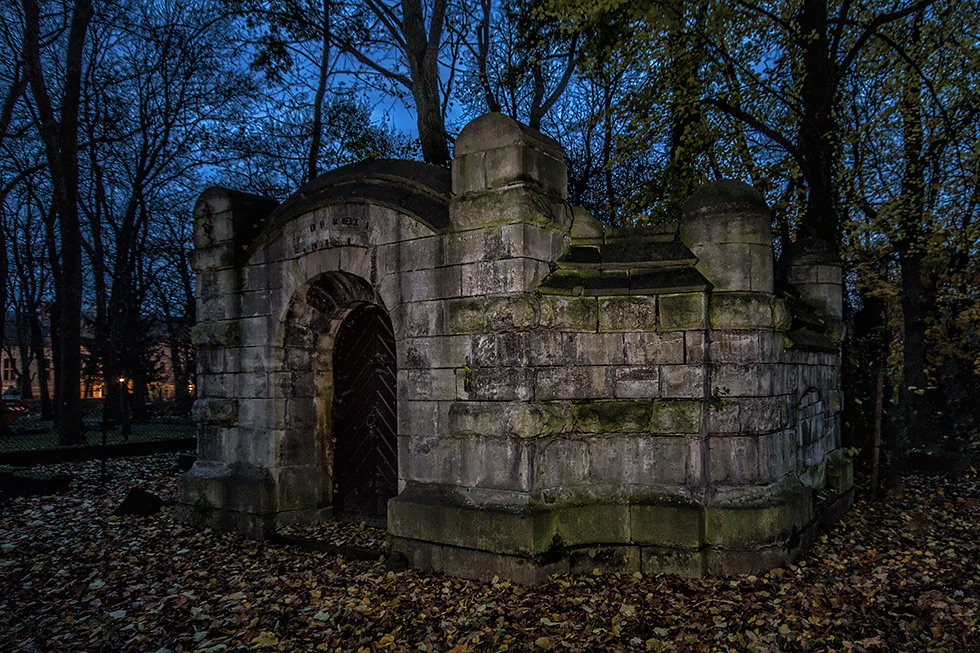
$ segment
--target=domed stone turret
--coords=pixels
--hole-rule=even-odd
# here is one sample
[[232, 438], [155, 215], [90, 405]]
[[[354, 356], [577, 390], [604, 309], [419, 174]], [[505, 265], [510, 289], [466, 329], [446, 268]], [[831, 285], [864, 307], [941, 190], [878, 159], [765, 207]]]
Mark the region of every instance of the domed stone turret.
[[699, 259], [697, 268], [713, 284], [716, 291], [736, 291], [773, 292], [773, 264], [770, 210], [761, 194], [746, 183], [730, 180], [719, 180], [708, 183], [695, 192], [684, 206], [680, 229], [681, 238]]

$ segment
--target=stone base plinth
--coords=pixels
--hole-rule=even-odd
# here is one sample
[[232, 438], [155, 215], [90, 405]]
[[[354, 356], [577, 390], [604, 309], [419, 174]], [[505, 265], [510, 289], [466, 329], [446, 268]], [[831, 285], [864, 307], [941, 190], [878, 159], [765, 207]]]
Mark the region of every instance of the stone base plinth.
[[307, 524], [328, 521], [332, 518], [332, 508], [300, 508], [285, 510], [279, 509], [278, 488], [271, 478], [255, 469], [202, 462], [198, 462], [181, 479], [176, 510], [179, 521], [199, 527], [206, 527], [221, 531], [236, 532], [254, 539], [264, 539], [283, 526], [291, 524]]
[[672, 573], [687, 577], [720, 576], [759, 573], [791, 562], [801, 549], [811, 543], [826, 519], [822, 512], [830, 509], [837, 515], [849, 502], [850, 492], [835, 496], [834, 501], [814, 501], [813, 492], [805, 487], [786, 488], [763, 502], [735, 501], [729, 496], [724, 503], [704, 504], [673, 499], [659, 504], [624, 504], [485, 506], [468, 505], [440, 489], [417, 485], [390, 501], [388, 521], [392, 552], [404, 555], [410, 566], [478, 580], [505, 578], [528, 584], [538, 584], [554, 573], [588, 573], [594, 570], [649, 574]]

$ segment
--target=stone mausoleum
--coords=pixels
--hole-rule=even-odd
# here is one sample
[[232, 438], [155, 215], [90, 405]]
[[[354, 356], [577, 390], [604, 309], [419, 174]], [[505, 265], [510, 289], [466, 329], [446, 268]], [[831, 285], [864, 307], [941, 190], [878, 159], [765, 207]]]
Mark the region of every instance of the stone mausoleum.
[[191, 522], [263, 538], [286, 524], [350, 518], [388, 525], [392, 554], [403, 554], [410, 565], [473, 578], [503, 577], [534, 583], [554, 572], [604, 570], [680, 573], [691, 576], [755, 572], [788, 562], [848, 506], [852, 495], [851, 467], [840, 448], [841, 268], [832, 248], [800, 241], [774, 266], [770, 211], [760, 194], [743, 182], [714, 181], [693, 194], [675, 225], [613, 229], [567, 203], [565, 155], [557, 142], [498, 113], [471, 121], [456, 141], [451, 171], [418, 162], [374, 160], [350, 165], [320, 176], [281, 203], [220, 188], [205, 190], [195, 208], [192, 264], [197, 276], [198, 460], [180, 482], [179, 514]]

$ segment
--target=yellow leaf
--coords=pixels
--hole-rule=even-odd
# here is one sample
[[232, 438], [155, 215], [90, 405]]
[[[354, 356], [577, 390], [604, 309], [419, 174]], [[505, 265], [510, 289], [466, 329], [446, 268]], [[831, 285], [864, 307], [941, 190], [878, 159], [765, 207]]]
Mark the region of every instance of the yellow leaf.
[[256, 648], [276, 646], [279, 642], [277, 636], [273, 633], [266, 631], [264, 631], [251, 640], [250, 644]]
[[550, 637], [540, 637], [535, 640], [535, 645], [546, 650], [550, 650], [553, 646], [552, 641]]

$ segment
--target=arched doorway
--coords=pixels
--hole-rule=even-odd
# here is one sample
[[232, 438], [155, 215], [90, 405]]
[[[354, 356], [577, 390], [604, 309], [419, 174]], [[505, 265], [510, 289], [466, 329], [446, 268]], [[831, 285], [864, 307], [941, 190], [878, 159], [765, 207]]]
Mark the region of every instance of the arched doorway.
[[396, 371], [395, 343], [391, 321], [384, 309], [375, 304], [364, 303], [357, 306], [345, 317], [337, 332], [333, 358], [333, 428], [335, 440], [334, 467], [334, 514], [340, 518], [364, 521], [377, 525], [386, 523], [388, 500], [397, 494]]

